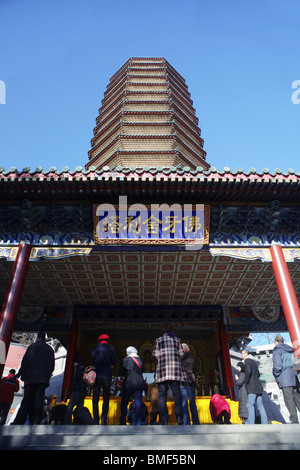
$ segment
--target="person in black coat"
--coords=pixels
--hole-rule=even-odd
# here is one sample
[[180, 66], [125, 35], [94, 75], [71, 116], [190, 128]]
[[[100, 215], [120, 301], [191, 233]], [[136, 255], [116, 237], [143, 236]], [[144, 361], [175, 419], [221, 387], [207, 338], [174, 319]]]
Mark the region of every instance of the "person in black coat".
[[248, 417], [248, 410], [247, 405], [248, 397], [245, 380], [245, 365], [242, 361], [237, 363], [238, 375], [237, 373], [235, 377], [237, 386], [239, 387], [239, 394], [238, 399], [239, 403], [238, 410], [239, 417], [242, 419], [247, 419]]
[[123, 361], [121, 368], [121, 375], [124, 376], [123, 387], [121, 402], [121, 413], [120, 424], [125, 426], [126, 422], [127, 408], [130, 397], [133, 396], [135, 407], [135, 413], [132, 422], [133, 425], [143, 425], [142, 400], [142, 394], [144, 389], [143, 366], [143, 360], [137, 355], [138, 351], [132, 345], [126, 349], [127, 357]]
[[110, 340], [109, 335], [103, 334], [98, 337], [98, 343], [94, 348], [92, 352], [92, 363], [96, 371], [96, 378], [93, 390], [93, 417], [96, 424], [99, 424], [99, 398], [101, 385], [103, 389], [103, 402], [101, 420], [102, 425], [107, 425], [107, 417], [109, 408], [110, 390], [112, 378], [112, 366], [115, 365], [117, 360], [114, 348], [109, 344]]
[[64, 418], [64, 424], [72, 424], [72, 418], [73, 410], [76, 406], [77, 414], [83, 410], [84, 404], [87, 388], [85, 383], [83, 380], [83, 374], [85, 370], [85, 365], [84, 365], [80, 356], [74, 357], [74, 372], [72, 384], [71, 389], [71, 394], [67, 409]]
[[260, 375], [257, 365], [252, 356], [250, 355], [248, 350], [242, 350], [242, 357], [244, 361], [245, 367], [245, 382], [248, 396], [247, 397], [248, 418], [247, 419], [246, 424], [255, 424], [255, 405], [256, 403], [261, 419], [261, 424], [268, 424], [268, 418], [264, 406], [262, 398], [263, 388], [261, 383], [259, 379]]
[[46, 343], [46, 336], [44, 332], [40, 332], [37, 337], [36, 342], [30, 345], [27, 349], [25, 354], [22, 359], [21, 366], [16, 378], [20, 376], [22, 381], [24, 382], [24, 396], [18, 412], [13, 424], [25, 424], [29, 413], [29, 424], [39, 424], [41, 420], [42, 416], [44, 402], [45, 390], [49, 385], [49, 382], [55, 366], [55, 360], [54, 351], [52, 347]]

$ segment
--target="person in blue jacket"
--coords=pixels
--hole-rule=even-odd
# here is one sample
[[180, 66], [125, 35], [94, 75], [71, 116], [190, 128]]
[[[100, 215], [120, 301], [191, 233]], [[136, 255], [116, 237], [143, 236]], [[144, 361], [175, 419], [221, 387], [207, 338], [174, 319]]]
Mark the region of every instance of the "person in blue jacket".
[[281, 335], [277, 335], [275, 339], [275, 347], [273, 353], [273, 374], [278, 386], [282, 391], [285, 403], [286, 406], [290, 414], [290, 419], [291, 423], [298, 423], [297, 408], [300, 412], [300, 404], [299, 383], [297, 375], [297, 371], [293, 370], [293, 355], [294, 351], [292, 347], [284, 343], [284, 339]]
[[107, 417], [109, 408], [110, 390], [112, 378], [112, 366], [115, 365], [117, 360], [115, 350], [109, 343], [110, 339], [108, 335], [103, 334], [98, 337], [98, 343], [94, 348], [92, 352], [92, 363], [96, 371], [96, 378], [93, 390], [93, 417], [96, 424], [99, 424], [99, 404], [100, 388], [102, 385], [103, 391], [103, 403], [101, 419], [101, 425], [107, 425]]

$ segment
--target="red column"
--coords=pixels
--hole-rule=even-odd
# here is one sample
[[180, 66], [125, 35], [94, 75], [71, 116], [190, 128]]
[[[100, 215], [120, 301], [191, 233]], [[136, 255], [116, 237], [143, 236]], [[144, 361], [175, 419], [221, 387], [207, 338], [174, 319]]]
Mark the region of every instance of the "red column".
[[18, 250], [17, 255], [13, 265], [12, 272], [5, 298], [0, 315], [0, 344], [2, 348], [2, 355], [0, 367], [0, 377], [2, 377], [7, 354], [19, 309], [27, 272], [31, 250], [31, 245], [25, 244], [20, 244]]
[[76, 346], [78, 331], [78, 323], [76, 320], [72, 325], [69, 334], [69, 338], [67, 351], [67, 355], [63, 381], [61, 397], [61, 401], [66, 402], [70, 395], [70, 391], [73, 375], [73, 365]]
[[300, 312], [299, 305], [290, 276], [281, 245], [275, 244], [270, 247], [270, 251], [272, 259], [272, 265], [281, 300], [282, 306], [287, 324], [292, 343], [296, 356], [300, 358]]
[[219, 334], [220, 344], [221, 360], [223, 371], [223, 377], [226, 393], [231, 400], [235, 400], [235, 393], [233, 377], [229, 349], [227, 332], [226, 327], [221, 320], [219, 323]]

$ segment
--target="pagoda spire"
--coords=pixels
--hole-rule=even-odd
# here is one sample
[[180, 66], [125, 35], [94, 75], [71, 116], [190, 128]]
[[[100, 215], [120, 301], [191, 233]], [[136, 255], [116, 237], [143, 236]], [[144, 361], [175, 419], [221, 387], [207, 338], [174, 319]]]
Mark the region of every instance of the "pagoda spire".
[[192, 101], [184, 78], [163, 58], [142, 58], [132, 57], [111, 77], [103, 98], [94, 130], [94, 136], [91, 141], [91, 148], [88, 153], [89, 161], [86, 165], [87, 170], [92, 167], [99, 169], [105, 166], [138, 167], [155, 167], [160, 166], [165, 167], [188, 166], [193, 169], [201, 166], [205, 171], [210, 165], [205, 161], [206, 153], [203, 147], [203, 141]]

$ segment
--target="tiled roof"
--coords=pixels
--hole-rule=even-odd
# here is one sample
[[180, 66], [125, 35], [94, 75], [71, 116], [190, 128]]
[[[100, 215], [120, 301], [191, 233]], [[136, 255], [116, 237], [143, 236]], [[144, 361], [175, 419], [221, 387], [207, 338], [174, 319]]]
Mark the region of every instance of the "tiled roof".
[[173, 200], [177, 198], [205, 202], [213, 201], [224, 202], [238, 201], [243, 202], [265, 202], [275, 200], [300, 203], [300, 173], [290, 169], [283, 171], [279, 169], [272, 171], [265, 169], [258, 171], [251, 167], [247, 172], [240, 168], [233, 170], [225, 167], [221, 171], [211, 166], [206, 172], [199, 166], [195, 171], [188, 167], [125, 167], [117, 166], [110, 168], [105, 166], [97, 171], [91, 166], [88, 171], [79, 165], [74, 170], [64, 167], [60, 170], [54, 167], [44, 170], [41, 166], [32, 171], [28, 166], [19, 171], [14, 166], [7, 170], [0, 168], [0, 198], [5, 201], [13, 201], [28, 198], [35, 200], [42, 198], [46, 200], [58, 199], [63, 200], [93, 200], [113, 195], [126, 194], [131, 198], [141, 197], [145, 199], [154, 197], [159, 200]]
[[[188, 88], [183, 77], [163, 59], [149, 59], [145, 61], [138, 58], [131, 58], [110, 80], [104, 95], [94, 129], [94, 137], [91, 141], [92, 146], [88, 153], [89, 161], [86, 165], [86, 170], [91, 167], [102, 168], [108, 165], [137, 165], [160, 165], [168, 166], [181, 164], [190, 166], [194, 169], [200, 164], [205, 170], [210, 166], [206, 161], [206, 152], [203, 147], [203, 141], [195, 112]], [[166, 112], [169, 120], [175, 120], [178, 128], [178, 132], [169, 126], [162, 132], [157, 132], [157, 124], [165, 120]], [[126, 132], [108, 132], [117, 121], [122, 126], [130, 120], [132, 126], [127, 126]], [[136, 129], [135, 121], [142, 123], [148, 120], [148, 128], [142, 132], [140, 127]]]
[[290, 169], [283, 171], [280, 169], [271, 170], [264, 168], [259, 172], [254, 168], [245, 171], [241, 168], [236, 168], [234, 171], [227, 167], [220, 170], [214, 167], [210, 167], [207, 171], [200, 167], [198, 167], [194, 170], [187, 166], [182, 167], [181, 165], [176, 167], [151, 167], [147, 166], [143, 167], [138, 166], [134, 167], [126, 167], [116, 166], [112, 167], [106, 166], [98, 170], [92, 166], [86, 171], [82, 166], [76, 166], [73, 170], [66, 166], [59, 170], [56, 167], [52, 166], [47, 170], [41, 166], [32, 171], [29, 167], [25, 167], [21, 170], [11, 166], [8, 170], [0, 166], [0, 179], [30, 178], [49, 177], [57, 178], [58, 177], [64, 178], [69, 177], [98, 177], [123, 175], [131, 177], [136, 173], [141, 176], [151, 175], [172, 177], [170, 176], [181, 176], [201, 178], [213, 178], [256, 179], [271, 180], [269, 179], [284, 180], [300, 180], [300, 173]]

